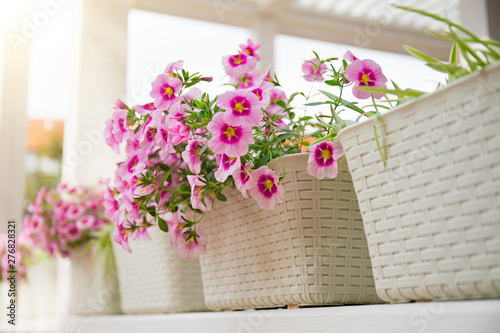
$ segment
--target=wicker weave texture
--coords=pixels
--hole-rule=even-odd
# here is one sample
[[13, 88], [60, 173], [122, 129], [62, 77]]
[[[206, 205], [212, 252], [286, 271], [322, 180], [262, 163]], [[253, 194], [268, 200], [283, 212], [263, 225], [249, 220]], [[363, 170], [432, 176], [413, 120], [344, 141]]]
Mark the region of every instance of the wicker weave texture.
[[151, 237], [151, 241], [130, 242], [132, 253], [128, 253], [119, 245], [114, 243], [113, 247], [115, 255], [120, 286], [122, 307], [123, 312], [127, 314], [154, 313], [172, 313], [207, 310], [204, 302], [200, 267], [198, 259], [182, 259], [176, 252], [171, 249], [169, 236], [155, 226], [148, 230]]
[[88, 251], [86, 250], [78, 250], [73, 253], [71, 259], [71, 312], [77, 315], [99, 315], [116, 314], [120, 313], [120, 297], [118, 283], [116, 276], [104, 277], [104, 266], [98, 265], [95, 259], [95, 250]]
[[[318, 180], [307, 173], [307, 154], [297, 154], [285, 157], [285, 175], [283, 183], [286, 192], [284, 203], [277, 206], [274, 211], [261, 210], [252, 198], [244, 199], [238, 191], [230, 189], [226, 192], [228, 202], [216, 202], [211, 213], [207, 214], [203, 223], [208, 239], [207, 252], [201, 259], [206, 304], [212, 309], [235, 309], [276, 307], [290, 304], [309, 305], [334, 304], [365, 304], [381, 302], [376, 295], [365, 235], [356, 197], [346, 165], [341, 163], [338, 178]], [[282, 175], [282, 162], [276, 159], [270, 166]]]
[[390, 111], [382, 117], [384, 127], [380, 126], [380, 136], [387, 148], [387, 169], [385, 169], [376, 146], [371, 120], [345, 129], [338, 136], [344, 148], [360, 204], [373, 265], [377, 291], [381, 298], [388, 301], [400, 301], [430, 299], [455, 299], [493, 297], [500, 297], [500, 66], [498, 65], [459, 81], [437, 92]]

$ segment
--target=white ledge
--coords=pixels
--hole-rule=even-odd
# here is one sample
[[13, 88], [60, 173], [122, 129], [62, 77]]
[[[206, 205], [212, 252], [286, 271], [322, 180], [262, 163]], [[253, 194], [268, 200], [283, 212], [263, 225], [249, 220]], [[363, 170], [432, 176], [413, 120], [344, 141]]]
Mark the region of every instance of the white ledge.
[[124, 333], [131, 332], [165, 332], [242, 333], [311, 332], [388, 333], [442, 333], [451, 332], [456, 333], [467, 332], [496, 333], [500, 332], [500, 299], [486, 300], [457, 301], [439, 302], [371, 305], [310, 308], [299, 309], [253, 310], [226, 312], [215, 312], [151, 315], [129, 315], [78, 317], [71, 317], [66, 326], [74, 332], [119, 332]]

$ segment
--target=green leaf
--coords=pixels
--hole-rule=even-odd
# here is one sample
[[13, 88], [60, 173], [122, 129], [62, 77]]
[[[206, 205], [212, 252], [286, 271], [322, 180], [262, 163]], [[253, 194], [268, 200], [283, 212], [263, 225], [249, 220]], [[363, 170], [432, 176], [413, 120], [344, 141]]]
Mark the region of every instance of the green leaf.
[[332, 141], [336, 136], [336, 134], [334, 133], [319, 139], [310, 144], [310, 146], [312, 146], [318, 144], [322, 142], [328, 141]]
[[457, 42], [454, 42], [450, 53], [449, 62], [453, 64], [454, 64], [458, 62], [458, 53]]
[[424, 92], [412, 89], [398, 90], [376, 87], [369, 87], [365, 86], [363, 87], [357, 87], [356, 89], [373, 93], [390, 94], [395, 95], [401, 97], [412, 97], [416, 98], [426, 93]]
[[289, 138], [296, 136], [296, 134], [292, 132], [293, 133], [286, 133], [278, 135], [278, 139], [283, 142], [284, 141]]
[[152, 215], [152, 216], [156, 216], [156, 210], [155, 206], [148, 206], [146, 209], [148, 213]]
[[[355, 105], [355, 103], [349, 102], [343, 99], [340, 99], [341, 106], [342, 105], [346, 107], [359, 113], [364, 114], [364, 111], [360, 108]], [[335, 95], [325, 91], [321, 90], [318, 90], [326, 96], [334, 101], [335, 101], [339, 100], [339, 97]]]
[[327, 80], [324, 82], [328, 85], [333, 86], [341, 86], [341, 83], [337, 80]]
[[423, 61], [426, 62], [432, 63], [436, 62], [440, 62], [440, 60], [439, 59], [428, 55], [414, 48], [407, 45], [402, 46], [411, 54]]
[[161, 191], [160, 191], [156, 194], [155, 199], [156, 204], [160, 204], [159, 203], [161, 199]]
[[185, 183], [181, 183], [179, 186], [179, 190], [184, 191], [182, 192], [189, 190], [189, 188]]
[[226, 196], [219, 192], [219, 193], [216, 194], [216, 198], [221, 201], [227, 201], [227, 200]]
[[168, 232], [169, 230], [168, 225], [165, 220], [160, 217], [158, 217], [158, 225], [161, 230], [165, 232]]

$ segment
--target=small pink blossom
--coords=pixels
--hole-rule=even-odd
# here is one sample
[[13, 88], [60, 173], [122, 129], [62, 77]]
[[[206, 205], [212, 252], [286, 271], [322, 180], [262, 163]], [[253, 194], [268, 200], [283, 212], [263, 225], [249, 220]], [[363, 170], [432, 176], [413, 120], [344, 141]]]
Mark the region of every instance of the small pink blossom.
[[351, 51], [348, 51], [344, 54], [343, 59], [350, 62], [356, 61], [354, 60], [359, 60], [358, 58], [353, 55]]
[[256, 58], [249, 56], [244, 53], [239, 53], [235, 55], [227, 56], [223, 57], [222, 61], [226, 74], [230, 76], [237, 76], [249, 72], [255, 68], [257, 63]]
[[251, 195], [262, 209], [270, 210], [274, 209], [276, 205], [282, 202], [284, 198], [284, 190], [283, 185], [279, 184], [279, 180], [274, 171], [267, 166], [263, 166], [258, 169], [252, 172], [252, 176], [255, 181], [253, 186], [249, 190]]
[[344, 152], [340, 143], [338, 142], [325, 141], [310, 147], [310, 153], [308, 161], [308, 166], [307, 170], [309, 174], [319, 179], [323, 179], [324, 177], [333, 178], [337, 177], [338, 171], [338, 167], [337, 163], [338, 159], [344, 155]]
[[128, 111], [122, 109], [118, 109], [113, 113], [113, 117], [111, 119], [107, 119], [106, 123], [106, 127], [103, 132], [103, 135], [107, 144], [117, 153], [119, 153], [119, 145], [122, 141], [127, 139], [129, 135], [127, 121], [126, 119]]
[[152, 90], [150, 95], [154, 99], [154, 103], [155, 107], [159, 110], [165, 110], [180, 99], [177, 95], [180, 91], [182, 86], [182, 82], [180, 79], [171, 77], [167, 74], [160, 74], [152, 84]]
[[261, 109], [263, 105], [255, 94], [247, 90], [237, 90], [235, 91], [229, 91], [224, 93], [218, 97], [217, 103], [220, 108], [226, 110], [224, 113], [224, 121], [233, 125], [247, 124], [252, 126], [257, 125], [262, 118], [263, 114]]
[[248, 198], [247, 190], [254, 186], [254, 180], [251, 171], [253, 164], [251, 163], [244, 163], [240, 165], [239, 170], [235, 170], [232, 175], [237, 189], [241, 192], [244, 198]]
[[113, 240], [117, 243], [121, 245], [123, 249], [130, 253], [132, 251], [129, 245], [129, 237], [131, 230], [132, 229], [127, 229], [122, 226], [123, 225], [117, 224], [115, 227], [113, 234]]
[[326, 71], [326, 64], [322, 63], [316, 58], [312, 58], [311, 60], [307, 61], [304, 62], [302, 66], [302, 70], [304, 74], [304, 80], [312, 82], [312, 81], [323, 82], [324, 80], [323, 75]]
[[247, 124], [237, 125], [239, 126], [232, 125], [225, 121], [223, 112], [219, 112], [212, 118], [207, 127], [208, 131], [212, 134], [212, 138], [208, 143], [209, 148], [216, 154], [225, 154], [231, 157], [236, 157], [245, 155], [248, 151], [249, 145], [254, 142], [251, 130], [253, 129]]
[[269, 105], [267, 109], [267, 110], [271, 116], [276, 114], [279, 115], [285, 115], [285, 108], [284, 108], [277, 103], [281, 101], [286, 104], [288, 103], [288, 99], [285, 93], [281, 90], [277, 88], [273, 88], [269, 90]]
[[184, 161], [188, 166], [191, 172], [196, 173], [194, 174], [199, 174], [201, 170], [201, 164], [200, 153], [201, 149], [205, 144], [205, 140], [189, 140], [185, 150], [182, 154], [182, 157]]
[[[380, 67], [377, 63], [368, 59], [363, 60], [356, 60], [347, 66], [345, 73], [345, 77], [350, 81], [355, 83], [353, 90], [353, 95], [360, 99], [366, 99], [370, 97], [372, 93], [365, 91], [361, 91], [355, 88], [360, 86], [364, 86], [386, 88], [387, 78], [384, 76]], [[373, 93], [374, 98], [379, 99], [385, 95], [381, 93]]]
[[85, 207], [82, 205], [74, 205], [68, 209], [67, 210], [67, 218], [70, 219], [76, 219], [82, 215], [85, 210]]
[[175, 75], [174, 71], [177, 71], [182, 69], [184, 60], [179, 60], [168, 64], [165, 69], [165, 73], [172, 77], [175, 77]]
[[186, 214], [180, 212], [180, 210], [173, 215], [175, 221], [173, 227], [170, 231], [170, 240], [172, 248], [174, 251], [178, 252], [179, 256], [184, 259], [188, 259], [195, 258], [206, 253], [206, 248], [207, 242], [206, 235], [202, 227], [198, 223], [196, 226], [189, 228], [184, 227], [186, 224], [182, 217], [187, 218]]
[[191, 188], [191, 200], [190, 198], [191, 205], [194, 209], [198, 209], [202, 211], [206, 211], [208, 209], [202, 201], [203, 195], [204, 195], [205, 179], [203, 176], [193, 175], [188, 175], [187, 178]]
[[256, 68], [251, 71], [234, 76], [230, 76], [230, 84], [234, 85], [237, 89], [245, 89], [250, 88], [254, 86], [261, 80], [262, 76], [262, 75], [259, 70], [259, 69]]
[[76, 220], [76, 226], [81, 230], [87, 229], [91, 229], [94, 225], [96, 222], [96, 217], [93, 215], [85, 215]]
[[70, 242], [74, 242], [78, 241], [81, 237], [82, 235], [82, 231], [76, 226], [78, 225], [71, 223], [73, 224], [69, 224], [63, 229], [65, 230], [61, 230], [61, 234]]
[[217, 181], [222, 182], [226, 180], [228, 176], [232, 174], [236, 171], [240, 169], [241, 162], [240, 157], [230, 157], [225, 154], [217, 155], [218, 159], [219, 166], [214, 175]]
[[239, 45], [242, 51], [243, 52], [252, 57], [256, 58], [256, 60], [260, 60], [260, 56], [257, 54], [256, 53], [256, 49], [257, 51], [260, 47], [260, 44], [256, 43], [254, 44], [252, 40], [248, 38], [246, 46], [245, 44], [241, 44]]
[[138, 114], [143, 115], [149, 114], [157, 110], [153, 102], [142, 105], [136, 105], [134, 109]]
[[169, 142], [175, 146], [183, 142], [187, 142], [191, 135], [190, 127], [182, 120], [176, 118], [173, 117], [169, 118], [168, 133]]

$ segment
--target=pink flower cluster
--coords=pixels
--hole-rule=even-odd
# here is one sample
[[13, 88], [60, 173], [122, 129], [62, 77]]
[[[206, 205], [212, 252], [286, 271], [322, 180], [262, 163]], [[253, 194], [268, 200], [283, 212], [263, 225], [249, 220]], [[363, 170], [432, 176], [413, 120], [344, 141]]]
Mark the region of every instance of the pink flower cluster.
[[[170, 245], [183, 258], [193, 258], [206, 252], [206, 237], [200, 222], [205, 212], [211, 210], [213, 201], [227, 199], [221, 192], [224, 187], [234, 185], [246, 199], [249, 193], [262, 209], [272, 210], [284, 200], [284, 189], [274, 171], [268, 167], [270, 160], [287, 154], [301, 151], [304, 133], [312, 126], [317, 126], [312, 117], [303, 117], [297, 121], [293, 121], [291, 101], [270, 73], [270, 68], [263, 74], [257, 67], [259, 56], [256, 51], [261, 47], [248, 39], [247, 44], [241, 44], [239, 53], [223, 57], [222, 65], [233, 88], [212, 99], [194, 86], [199, 82], [212, 80], [196, 74], [191, 75], [183, 69], [183, 61], [172, 62], [152, 83], [149, 103], [129, 107], [121, 101], [116, 102], [112, 118], [108, 120], [105, 132], [106, 142], [117, 153], [123, 147], [127, 156], [117, 167], [113, 181], [109, 181], [104, 197], [104, 206], [107, 214], [115, 224], [114, 240], [130, 253], [129, 240], [149, 240], [148, 228], [155, 225], [170, 233]], [[319, 179], [336, 177], [338, 160], [343, 156], [342, 146], [331, 140], [322, 140], [310, 147], [308, 172]], [[346, 63], [342, 69], [342, 76], [334, 70], [333, 80], [325, 80], [324, 76], [330, 71], [326, 64], [335, 58], [324, 60], [314, 58], [305, 62], [302, 67], [307, 81], [333, 83], [337, 86], [347, 84]], [[373, 63], [352, 58], [349, 73], [359, 72], [356, 80], [350, 75], [348, 79], [358, 85], [379, 85], [383, 78]], [[316, 137], [332, 133], [328, 127], [315, 132]]]
[[[25, 278], [26, 272], [26, 266], [25, 259], [31, 255], [30, 249], [26, 241], [20, 235], [17, 239], [13, 238], [14, 234], [0, 234], [0, 283], [2, 280], [6, 281], [11, 275], [10, 271], [16, 270], [16, 280], [21, 280]], [[10, 269], [12, 264], [15, 269]]]
[[25, 217], [23, 223], [22, 237], [34, 247], [39, 248], [54, 257], [58, 253], [65, 257], [71, 256], [71, 250], [82, 246], [95, 237], [95, 233], [111, 222], [105, 217], [103, 202], [104, 204], [103, 191], [82, 186], [74, 187], [62, 183], [52, 189], [42, 188], [38, 194], [35, 202], [28, 207], [28, 213]]

